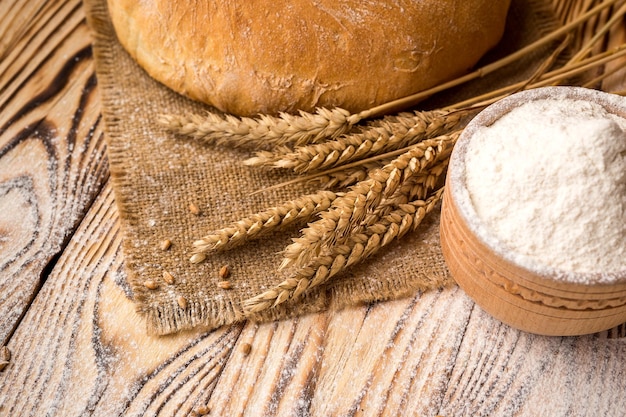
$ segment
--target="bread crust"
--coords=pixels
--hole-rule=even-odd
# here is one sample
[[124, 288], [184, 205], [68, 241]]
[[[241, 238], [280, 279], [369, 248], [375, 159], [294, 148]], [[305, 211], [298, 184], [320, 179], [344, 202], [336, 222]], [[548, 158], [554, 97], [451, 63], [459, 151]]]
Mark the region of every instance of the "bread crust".
[[239, 115], [270, 114], [337, 106], [355, 112], [420, 91], [468, 71], [482, 55], [500, 41], [510, 0], [259, 0], [249, 1], [215, 0], [108, 0], [109, 10], [119, 41], [135, 60], [154, 78], [177, 92], [226, 112]]

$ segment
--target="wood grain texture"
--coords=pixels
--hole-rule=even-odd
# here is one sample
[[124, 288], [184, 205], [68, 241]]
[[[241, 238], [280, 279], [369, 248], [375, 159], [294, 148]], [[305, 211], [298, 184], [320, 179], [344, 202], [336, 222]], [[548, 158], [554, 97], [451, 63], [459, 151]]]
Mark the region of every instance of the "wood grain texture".
[[[147, 337], [144, 322], [136, 315], [122, 267], [121, 236], [112, 192], [107, 185], [83, 221], [9, 343], [14, 359], [3, 373], [0, 387], [1, 409], [6, 415], [183, 416], [208, 403], [214, 415], [269, 416], [392, 416], [405, 415], [486, 416], [533, 415], [547, 409], [554, 415], [619, 415], [626, 407], [626, 398], [616, 394], [626, 389], [626, 366], [623, 362], [626, 346], [623, 340], [608, 339], [609, 333], [579, 338], [547, 338], [516, 331], [494, 320], [477, 307], [458, 289], [431, 292], [402, 300], [305, 316], [293, 320], [259, 325], [252, 323], [228, 327], [210, 333], [196, 332], [164, 337]], [[244, 353], [243, 344], [251, 344], [250, 354]]]
[[304, 316], [296, 319], [261, 325], [250, 323], [221, 328], [213, 332], [196, 331], [164, 337], [147, 337], [143, 320], [136, 313], [123, 268], [122, 238], [114, 196], [109, 184], [96, 83], [93, 73], [88, 34], [79, 0], [17, 0], [0, 2], [0, 291], [0, 335], [12, 352], [11, 363], [0, 374], [0, 416], [188, 416], [207, 404], [214, 416], [622, 416], [626, 407], [626, 326], [584, 337], [557, 338], [536, 336], [514, 330], [488, 316], [457, 288], [421, 294], [405, 299]]
[[620, 393], [624, 393], [624, 375], [626, 368], [623, 362], [626, 346], [623, 340], [609, 340], [606, 333], [591, 336], [562, 338], [537, 336], [515, 330], [498, 322], [476, 307], [469, 321], [450, 381], [450, 390], [446, 393], [445, 405], [440, 411], [440, 415], [487, 416], [536, 416], [540, 415], [563, 416], [621, 416], [626, 408], [626, 402]]
[[7, 25], [9, 19], [1, 19], [0, 33], [4, 33], [0, 65], [0, 291], [7, 295], [0, 300], [0, 344], [10, 335], [48, 273], [46, 268], [62, 250], [68, 239], [108, 176], [97, 86], [91, 57], [90, 38], [79, 1], [33, 3], [25, 2], [3, 3], [16, 26], [13, 32]]

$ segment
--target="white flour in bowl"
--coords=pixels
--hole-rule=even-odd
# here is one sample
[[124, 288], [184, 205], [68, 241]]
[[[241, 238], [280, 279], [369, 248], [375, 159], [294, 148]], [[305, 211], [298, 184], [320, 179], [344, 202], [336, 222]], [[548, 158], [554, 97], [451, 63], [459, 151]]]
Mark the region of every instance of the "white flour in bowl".
[[600, 105], [582, 100], [568, 99], [542, 99], [528, 102], [512, 110], [490, 126], [477, 129], [468, 145], [466, 156], [466, 186], [476, 212], [487, 228], [505, 247], [520, 255], [525, 262], [564, 272], [584, 273], [593, 272], [612, 273], [626, 269], [626, 119], [608, 112]]

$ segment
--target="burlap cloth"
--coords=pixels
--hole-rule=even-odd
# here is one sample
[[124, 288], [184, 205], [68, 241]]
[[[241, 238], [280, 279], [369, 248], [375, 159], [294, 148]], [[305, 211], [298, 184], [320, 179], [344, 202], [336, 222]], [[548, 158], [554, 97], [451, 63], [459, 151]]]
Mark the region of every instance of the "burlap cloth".
[[[285, 276], [276, 270], [281, 261], [281, 252], [299, 232], [297, 228], [275, 234], [237, 249], [211, 256], [202, 264], [190, 265], [191, 243], [208, 232], [244, 217], [309, 192], [304, 184], [253, 193], [288, 179], [286, 174], [250, 168], [240, 162], [251, 153], [204, 145], [170, 135], [155, 123], [158, 114], [169, 113], [202, 112], [203, 106], [182, 97], [154, 81], [130, 58], [117, 41], [109, 19], [105, 0], [86, 0], [85, 5], [89, 24], [93, 33], [93, 49], [104, 118], [111, 176], [122, 227], [124, 259], [128, 279], [138, 311], [146, 320], [149, 334], [166, 334], [200, 326], [211, 329], [243, 319], [240, 306], [241, 302], [280, 282]], [[250, 318], [263, 321], [286, 318], [301, 314], [400, 297], [453, 284], [442, 257], [439, 244], [438, 211], [431, 214], [417, 231], [390, 245], [368, 260], [295, 301], [291, 301]], [[546, 0], [513, 0], [505, 37], [491, 58], [521, 47], [556, 24]], [[486, 84], [500, 83], [522, 76], [521, 70], [531, 71], [533, 66], [528, 60], [491, 77], [448, 94], [439, 100], [457, 99], [474, 94]], [[227, 290], [217, 287], [219, 269], [225, 265], [230, 266], [232, 289]], [[176, 280], [171, 286], [163, 281], [163, 271], [168, 271]], [[157, 289], [148, 289], [143, 285], [148, 278], [159, 284]], [[160, 250], [159, 245], [166, 238], [173, 243], [169, 250]], [[199, 216], [192, 214], [188, 208], [192, 202], [202, 210]], [[181, 295], [188, 301], [184, 309], [177, 301]], [[529, 58], [534, 64], [540, 60], [540, 54]]]

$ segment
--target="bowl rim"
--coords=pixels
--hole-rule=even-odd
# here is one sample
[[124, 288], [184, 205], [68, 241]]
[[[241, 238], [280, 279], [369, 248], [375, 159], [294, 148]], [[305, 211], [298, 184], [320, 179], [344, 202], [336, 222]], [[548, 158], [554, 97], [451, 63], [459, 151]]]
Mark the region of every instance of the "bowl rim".
[[606, 272], [579, 272], [565, 271], [542, 264], [526, 257], [523, 264], [518, 261], [519, 254], [508, 251], [502, 250], [502, 246], [496, 236], [485, 226], [476, 213], [466, 186], [466, 171], [464, 162], [468, 147], [473, 135], [481, 128], [492, 125], [503, 115], [527, 102], [547, 99], [554, 100], [570, 99], [591, 101], [601, 105], [609, 112], [617, 115], [626, 118], [626, 97], [597, 90], [582, 87], [566, 86], [550, 86], [517, 92], [488, 106], [475, 116], [467, 125], [461, 134], [451, 154], [447, 176], [448, 180], [449, 192], [455, 203], [458, 213], [469, 229], [485, 246], [508, 262], [530, 272], [534, 275], [544, 277], [549, 280], [561, 283], [586, 286], [593, 285], [612, 285], [626, 283], [626, 268], [620, 271]]

